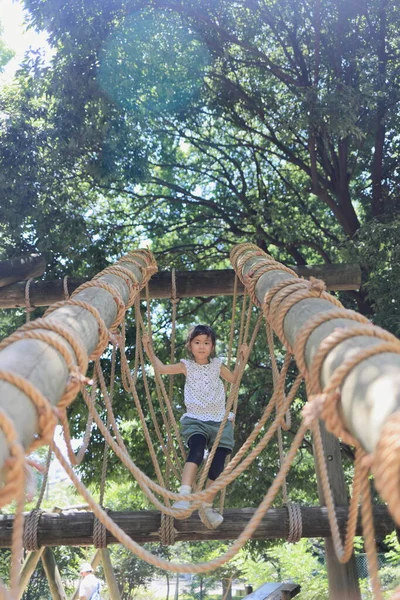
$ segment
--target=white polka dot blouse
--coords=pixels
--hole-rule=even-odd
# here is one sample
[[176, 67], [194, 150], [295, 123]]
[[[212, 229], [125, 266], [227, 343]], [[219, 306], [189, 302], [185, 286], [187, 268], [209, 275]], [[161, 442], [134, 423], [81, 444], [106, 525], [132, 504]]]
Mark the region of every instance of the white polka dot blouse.
[[185, 364], [187, 373], [184, 391], [184, 400], [187, 411], [182, 418], [186, 416], [204, 421], [222, 421], [225, 413], [225, 392], [223, 382], [220, 376], [220, 372], [222, 360], [218, 358], [212, 358], [208, 364], [201, 365], [192, 360], [183, 359], [180, 361]]

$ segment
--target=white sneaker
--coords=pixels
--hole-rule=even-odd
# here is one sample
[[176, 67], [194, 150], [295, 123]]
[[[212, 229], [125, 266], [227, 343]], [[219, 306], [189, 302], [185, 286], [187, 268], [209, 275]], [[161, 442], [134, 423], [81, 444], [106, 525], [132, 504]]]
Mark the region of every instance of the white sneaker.
[[185, 509], [185, 510], [189, 508], [191, 504], [189, 501], [185, 500], [178, 500], [180, 501], [176, 501], [172, 506], [172, 508], [177, 509]]
[[201, 520], [206, 527], [212, 526], [210, 527], [213, 529], [217, 528], [222, 523], [224, 519], [222, 515], [215, 509], [210, 505], [205, 505], [204, 503], [203, 508], [206, 518], [208, 522], [203, 518], [202, 514], [202, 510], [199, 511], [199, 515]]

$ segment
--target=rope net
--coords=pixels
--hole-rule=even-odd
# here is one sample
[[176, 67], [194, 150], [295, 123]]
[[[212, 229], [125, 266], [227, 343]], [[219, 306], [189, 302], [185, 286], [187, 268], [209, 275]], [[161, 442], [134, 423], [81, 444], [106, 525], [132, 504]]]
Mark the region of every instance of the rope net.
[[[260, 315], [249, 342], [250, 352], [264, 317], [273, 373], [274, 390], [251, 434], [225, 467], [223, 472], [210, 487], [202, 490], [212, 458], [231, 410], [236, 406], [241, 376], [246, 366], [245, 360], [241, 363], [238, 381], [231, 386], [224, 417], [216, 441], [200, 474], [197, 488], [190, 494], [183, 496], [170, 490], [172, 477], [179, 479], [186, 456], [171, 402], [172, 382], [168, 393], [161, 377], [155, 369], [155, 380], [163, 426], [158, 426], [144, 363], [141, 333], [151, 333], [149, 314], [147, 327], [143, 322], [139, 304], [139, 294], [157, 268], [152, 254], [146, 249], [132, 252], [69, 295], [66, 285], [66, 301], [52, 305], [41, 319], [28, 322], [0, 344], [0, 352], [26, 340], [38, 340], [58, 353], [65, 364], [67, 374], [56, 397], [48, 398], [37, 384], [10, 370], [0, 368], [0, 383], [4, 382], [29, 399], [37, 413], [37, 431], [32, 440], [20, 440], [11, 416], [0, 410], [0, 426], [8, 445], [9, 457], [6, 462], [6, 479], [0, 494], [1, 507], [17, 499], [13, 534], [10, 588], [1, 587], [1, 597], [18, 598], [19, 557], [24, 543], [23, 505], [26, 467], [24, 456], [38, 446], [47, 444], [95, 515], [96, 547], [106, 547], [106, 529], [122, 544], [140, 558], [157, 567], [174, 572], [200, 574], [217, 568], [230, 561], [252, 536], [281, 489], [289, 514], [290, 524], [289, 541], [295, 541], [301, 538], [301, 512], [298, 505], [289, 503], [286, 476], [307, 431], [311, 430], [337, 558], [343, 564], [352, 556], [359, 504], [367, 552], [370, 575], [375, 598], [381, 599], [373, 526], [369, 473], [374, 474], [378, 490], [386, 501], [396, 523], [400, 525], [399, 481], [388, 476], [385, 466], [388, 462], [398, 471], [397, 451], [391, 452], [385, 438], [398, 447], [398, 413], [389, 418], [373, 456], [369, 456], [344, 426], [338, 408], [342, 383], [353, 367], [377, 352], [400, 352], [400, 342], [387, 332], [371, 325], [367, 319], [347, 310], [333, 297], [326, 293], [323, 282], [313, 279], [306, 281], [252, 245], [246, 244], [235, 247], [231, 254], [232, 265], [248, 291], [254, 305], [260, 308]], [[247, 469], [277, 435], [280, 453], [279, 472], [249, 522], [227, 552], [211, 561], [195, 564], [171, 562], [154, 555], [130, 538], [110, 517], [103, 505], [106, 478], [108, 450], [112, 450], [133, 476], [148, 499], [162, 514], [160, 537], [161, 543], [174, 543], [174, 519], [185, 519], [221, 492]], [[341, 540], [322, 443], [319, 419], [323, 419], [328, 430], [355, 447], [356, 456], [353, 489], [345, 539]], [[117, 350], [120, 355], [123, 388], [132, 395], [149, 450], [157, 481], [147, 476], [130, 457], [117, 423], [112, 404]], [[99, 498], [98, 503], [82, 483], [73, 468], [83, 461], [93, 422], [106, 440]], [[320, 375], [322, 364], [330, 349], [351, 335], [373, 336], [383, 342], [342, 363], [335, 371], [327, 385], [321, 390]], [[293, 347], [284, 332], [285, 316], [296, 303], [309, 298], [324, 299], [334, 305], [332, 309], [309, 319], [301, 329]], [[89, 419], [82, 445], [77, 453], [73, 452], [66, 410], [80, 392], [88, 408]], [[355, 321], [355, 328], [337, 330], [323, 342], [307, 368], [304, 349], [311, 333], [321, 324], [342, 317]], [[283, 451], [282, 432], [290, 427], [290, 407], [304, 380], [309, 401], [303, 411], [303, 419], [286, 455]], [[131, 372], [125, 350], [125, 311], [134, 305], [137, 328], [135, 365]], [[261, 301], [257, 296], [257, 285], [262, 275], [278, 270], [288, 275], [269, 290]], [[152, 437], [136, 386], [139, 370], [142, 375], [149, 410], [153, 419], [156, 441]], [[71, 317], [94, 320], [96, 336], [86, 339], [71, 327]], [[62, 425], [68, 450], [68, 461], [53, 440], [54, 428], [58, 422]], [[111, 374], [107, 384], [101, 365], [100, 355], [112, 343]], [[274, 332], [288, 351], [280, 371], [274, 355]], [[287, 375], [294, 356], [299, 370], [291, 387], [287, 390]], [[238, 341], [248, 339], [250, 319], [242, 319]], [[40, 497], [33, 518], [25, 519], [29, 529], [40, 520]], [[167, 459], [165, 470], [160, 466], [154, 444], [159, 445]], [[99, 394], [103, 400], [107, 415], [105, 423], [95, 402]], [[170, 502], [184, 499], [191, 503], [188, 509], [173, 508]], [[249, 256], [257, 258], [251, 268], [243, 271]], [[90, 380], [86, 373], [89, 361], [94, 363]], [[107, 299], [107, 310], [99, 300], [99, 296]], [[400, 588], [392, 598], [399, 600]], [[173, 292], [173, 304], [176, 309], [177, 299]], [[247, 314], [244, 300], [242, 314]]]

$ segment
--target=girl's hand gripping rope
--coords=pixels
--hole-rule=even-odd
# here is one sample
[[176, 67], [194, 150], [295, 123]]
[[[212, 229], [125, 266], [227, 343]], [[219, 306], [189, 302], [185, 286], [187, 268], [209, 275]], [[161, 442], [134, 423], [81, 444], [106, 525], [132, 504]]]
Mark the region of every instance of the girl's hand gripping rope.
[[150, 357], [153, 353], [154, 355], [151, 343], [151, 340], [149, 335], [146, 334], [142, 336], [142, 342], [146, 353], [147, 353]]
[[239, 357], [242, 361], [246, 361], [248, 358], [250, 353], [250, 349], [248, 345], [245, 343], [244, 343], [240, 345], [239, 350]]

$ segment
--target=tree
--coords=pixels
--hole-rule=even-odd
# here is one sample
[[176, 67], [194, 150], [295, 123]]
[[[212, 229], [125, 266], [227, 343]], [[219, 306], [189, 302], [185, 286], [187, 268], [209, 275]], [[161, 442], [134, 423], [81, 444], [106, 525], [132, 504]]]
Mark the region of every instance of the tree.
[[[87, 248], [84, 239], [100, 237], [113, 249], [134, 231], [154, 239], [162, 262], [173, 259], [192, 269], [200, 258], [208, 267], [219, 263], [232, 243], [251, 239], [283, 260], [300, 264], [313, 260], [336, 261], [346, 255], [370, 221], [385, 222], [394, 215], [397, 184], [393, 169], [398, 151], [397, 129], [399, 92], [397, 54], [399, 9], [391, 3], [374, 0], [360, 7], [357, 2], [323, 4], [254, 0], [206, 2], [200, 11], [196, 2], [163, 1], [125, 4], [118, 2], [78, 2], [61, 9], [51, 2], [26, 1], [34, 26], [47, 27], [57, 51], [51, 70], [36, 69], [36, 77], [50, 101], [46, 115], [46, 136], [53, 151], [44, 158], [49, 167], [48, 183], [35, 192], [41, 207], [45, 198], [68, 198], [69, 213], [53, 205], [44, 223], [33, 212], [31, 244], [45, 246], [44, 235], [57, 247], [58, 232], [47, 224], [53, 217], [60, 222], [60, 244], [55, 256], [66, 254], [62, 221], [72, 217], [81, 254], [95, 260], [92, 248]], [[66, 177], [61, 176], [58, 189], [53, 189], [51, 173], [64, 171], [73, 175], [73, 186], [66, 187]], [[354, 296], [361, 311], [371, 313], [366, 289]], [[87, 209], [77, 214], [84, 193]], [[22, 237], [14, 228], [11, 245]], [[365, 284], [372, 273], [370, 264], [365, 270]], [[9, 173], [9, 158], [4, 157], [4, 171]], [[44, 168], [33, 176], [42, 182]], [[11, 148], [16, 144], [12, 138], [3, 138]], [[73, 264], [79, 269], [79, 257], [74, 255]]]
[[0, 21], [0, 73], [4, 72], [4, 68], [7, 64], [13, 57], [15, 55], [15, 51], [8, 47], [6, 43], [1, 39], [1, 37], [3, 33], [3, 28], [1, 20]]

